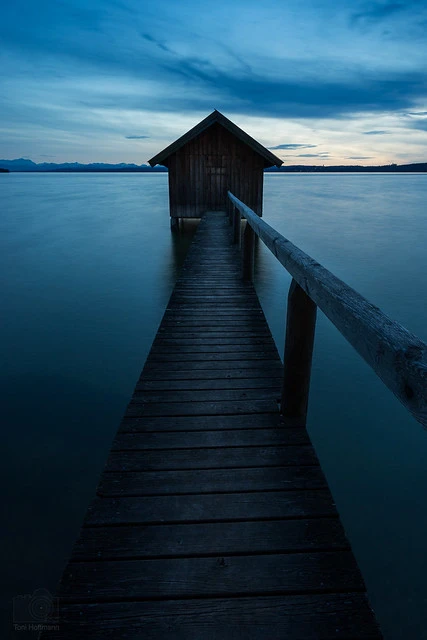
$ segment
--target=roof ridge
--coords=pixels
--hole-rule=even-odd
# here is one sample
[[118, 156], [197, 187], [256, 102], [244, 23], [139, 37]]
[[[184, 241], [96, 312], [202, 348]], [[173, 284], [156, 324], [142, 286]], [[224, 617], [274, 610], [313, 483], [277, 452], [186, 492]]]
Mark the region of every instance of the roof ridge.
[[268, 166], [281, 166], [284, 162], [262, 145], [216, 109], [214, 111], [192, 128], [148, 161], [153, 168], [156, 164], [164, 164], [165, 160], [183, 146], [199, 135], [204, 131], [217, 122], [254, 151], [263, 157]]

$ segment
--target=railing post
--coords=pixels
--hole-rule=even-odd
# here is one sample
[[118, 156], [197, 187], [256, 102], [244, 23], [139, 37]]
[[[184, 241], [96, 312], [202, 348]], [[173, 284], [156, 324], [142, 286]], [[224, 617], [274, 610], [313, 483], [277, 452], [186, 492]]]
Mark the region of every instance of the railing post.
[[238, 244], [236, 245], [240, 246], [241, 224], [241, 214], [237, 207], [234, 207], [233, 218], [233, 244]]
[[254, 261], [255, 239], [255, 234], [253, 230], [248, 221], [247, 220], [243, 236], [243, 251], [242, 274], [244, 280], [252, 281], [254, 273]]
[[293, 278], [290, 286], [288, 298], [286, 333], [284, 360], [284, 374], [281, 405], [281, 414], [295, 424], [299, 426], [306, 426], [309, 390], [315, 329], [317, 306]]
[[233, 215], [234, 205], [231, 201], [230, 198], [227, 198], [226, 211], [228, 219], [228, 220], [230, 227], [233, 223]]

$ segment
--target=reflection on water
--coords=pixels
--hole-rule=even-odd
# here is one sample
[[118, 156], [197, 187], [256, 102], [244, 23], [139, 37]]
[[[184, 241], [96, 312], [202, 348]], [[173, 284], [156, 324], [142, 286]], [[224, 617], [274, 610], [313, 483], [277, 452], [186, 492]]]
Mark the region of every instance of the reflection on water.
[[[95, 487], [114, 434], [155, 335], [197, 222], [186, 221], [183, 234], [171, 234], [169, 224], [166, 174], [8, 174], [0, 178], [3, 211], [0, 220], [0, 295], [3, 303], [0, 346], [4, 459], [3, 465], [7, 530], [3, 530], [6, 561], [2, 597], [5, 626], [11, 629], [11, 598], [41, 588], [54, 589]], [[309, 415], [309, 430], [361, 567], [386, 638], [427, 638], [426, 557], [427, 513], [424, 500], [427, 486], [427, 433], [416, 424], [323, 315], [318, 314]], [[427, 176], [296, 174], [282, 176], [266, 175], [264, 218], [291, 240], [417, 334], [426, 340], [427, 240]], [[257, 244], [256, 287], [277, 345], [282, 353], [289, 276], [262, 244]]]

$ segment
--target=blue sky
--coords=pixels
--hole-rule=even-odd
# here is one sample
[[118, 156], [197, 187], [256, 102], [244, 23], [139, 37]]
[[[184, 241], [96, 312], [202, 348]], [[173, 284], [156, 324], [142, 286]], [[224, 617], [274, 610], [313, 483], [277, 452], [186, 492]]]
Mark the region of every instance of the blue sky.
[[427, 4], [422, 0], [391, 1], [325, 0], [244, 0], [205, 2], [201, 0], [166, 0], [157, 3], [136, 0], [1, 0], [0, 41], [0, 158], [28, 157], [37, 162], [128, 162], [143, 163], [216, 108], [281, 157], [286, 164], [370, 164], [427, 161]]

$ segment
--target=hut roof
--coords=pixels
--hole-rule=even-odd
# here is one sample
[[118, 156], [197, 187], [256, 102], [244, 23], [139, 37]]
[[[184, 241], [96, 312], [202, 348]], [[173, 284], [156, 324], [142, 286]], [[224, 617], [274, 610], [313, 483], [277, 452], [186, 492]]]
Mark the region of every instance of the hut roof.
[[217, 122], [257, 153], [264, 158], [266, 167], [273, 166], [280, 166], [284, 163], [276, 156], [237, 126], [217, 110], [214, 110], [211, 114], [190, 130], [147, 162], [153, 167], [157, 164], [166, 164], [169, 157], [187, 143], [196, 137], [211, 126]]

